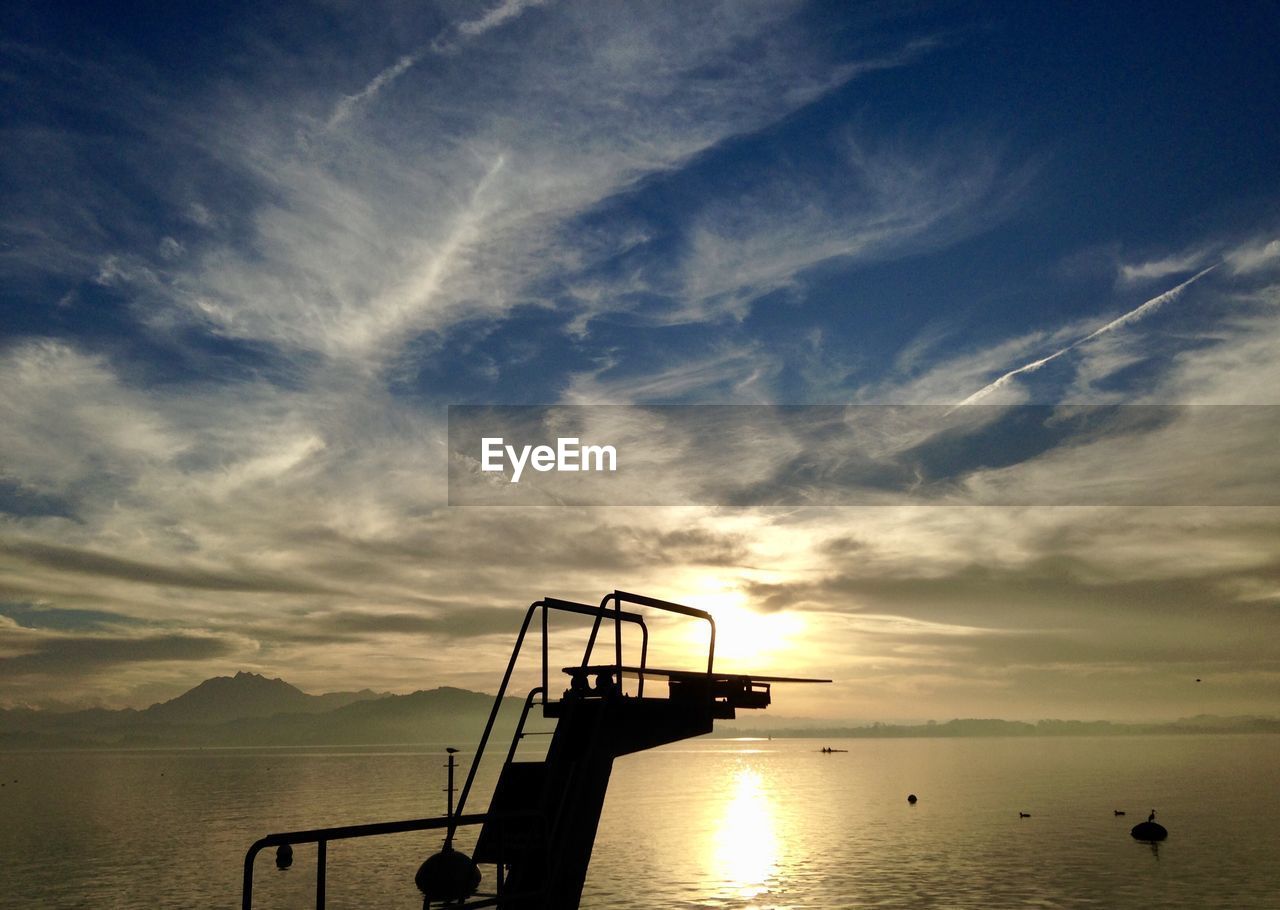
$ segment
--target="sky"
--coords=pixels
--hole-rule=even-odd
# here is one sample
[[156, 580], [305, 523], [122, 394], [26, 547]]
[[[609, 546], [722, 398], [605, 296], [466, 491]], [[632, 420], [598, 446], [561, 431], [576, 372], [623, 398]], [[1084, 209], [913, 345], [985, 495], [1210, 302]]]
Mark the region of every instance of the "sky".
[[[819, 500], [777, 508], [709, 503], [614, 507], [466, 507], [447, 504], [448, 405], [993, 405], [1280, 405], [1280, 11], [1275, 4], [821, 3], [318, 2], [7, 4], [0, 33], [0, 288], [0, 706], [147, 706], [211, 676], [248, 669], [314, 690], [495, 687], [525, 606], [543, 594], [592, 602], [616, 587], [710, 608], [719, 618], [718, 667], [833, 678], [832, 685], [777, 692], [778, 715], [863, 721], [964, 717], [1144, 719], [1277, 712], [1280, 687], [1280, 506], [1215, 495], [1237, 470], [1253, 477], [1275, 437], [1194, 431], [1195, 415], [1035, 449], [999, 465], [972, 464], [946, 501], [842, 507]], [[1192, 469], [1178, 483], [1205, 487], [1192, 505], [1036, 505], [1065, 478], [1125, 484], [1173, 460]], [[716, 454], [725, 470], [799, 456], [741, 439]], [[981, 496], [993, 483], [1023, 492], [999, 506]], [[691, 654], [702, 632], [671, 631]], [[915, 444], [885, 430], [887, 450]]]

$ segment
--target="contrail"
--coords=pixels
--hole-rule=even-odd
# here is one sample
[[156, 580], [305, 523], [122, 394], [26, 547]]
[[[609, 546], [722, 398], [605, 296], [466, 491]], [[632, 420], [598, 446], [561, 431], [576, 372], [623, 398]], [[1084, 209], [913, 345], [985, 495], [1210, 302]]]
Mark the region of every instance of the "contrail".
[[1113, 329], [1127, 325], [1137, 321], [1164, 304], [1176, 298], [1188, 286], [1218, 267], [1220, 263], [1216, 263], [1202, 270], [1181, 284], [1148, 301], [1131, 311], [1121, 316], [1082, 339], [1075, 344], [1081, 344]]
[[384, 88], [421, 60], [428, 53], [449, 53], [456, 50], [462, 40], [471, 40], [517, 17], [528, 8], [542, 5], [547, 0], [504, 0], [480, 18], [459, 23], [454, 30], [458, 37], [452, 41], [436, 40], [428, 47], [403, 56], [393, 64], [380, 72], [358, 92], [344, 96], [338, 101], [326, 123], [326, 129], [332, 130], [350, 117], [356, 107], [373, 98]]
[[541, 5], [548, 0], [504, 0], [499, 5], [478, 19], [462, 23], [458, 27], [458, 32], [468, 37], [475, 37], [518, 16], [527, 8]]
[[1179, 296], [1184, 289], [1219, 266], [1215, 263], [1178, 285], [1147, 301], [1096, 330], [1049, 355], [1009, 371], [960, 402], [955, 408], [973, 404], [1006, 385], [1015, 377], [1021, 374], [1034, 372], [1046, 364], [1079, 346], [1112, 330], [1123, 327], [1138, 321]]
[[376, 95], [380, 90], [393, 81], [421, 59], [423, 52], [419, 52], [402, 56], [396, 63], [380, 72], [361, 90], [355, 94], [343, 96], [338, 102], [326, 123], [326, 128], [331, 130], [347, 119], [355, 107]]

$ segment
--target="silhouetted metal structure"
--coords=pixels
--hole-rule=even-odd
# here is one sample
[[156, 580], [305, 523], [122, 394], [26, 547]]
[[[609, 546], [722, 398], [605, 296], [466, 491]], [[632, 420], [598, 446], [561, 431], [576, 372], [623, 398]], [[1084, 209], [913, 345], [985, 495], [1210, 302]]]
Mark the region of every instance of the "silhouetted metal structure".
[[[317, 843], [318, 850], [316, 907], [324, 907], [327, 841], [435, 829], [446, 830], [444, 853], [450, 850], [457, 828], [480, 825], [472, 861], [495, 866], [494, 891], [477, 893], [450, 906], [572, 910], [578, 906], [613, 765], [617, 757], [711, 732], [716, 719], [732, 719], [739, 708], [762, 709], [770, 705], [773, 682], [829, 682], [825, 680], [717, 673], [714, 669], [715, 623], [710, 612], [638, 594], [614, 591], [595, 606], [548, 597], [530, 604], [454, 812], [442, 817], [273, 834], [256, 841], [245, 856], [242, 907], [252, 907], [254, 859], [263, 848], [288, 844]], [[541, 680], [527, 695], [487, 812], [464, 814], [476, 773], [491, 736], [534, 616], [540, 616]], [[623, 604], [677, 614], [707, 622], [710, 630], [705, 671], [660, 669], [648, 666], [649, 630], [643, 614], [625, 609]], [[549, 612], [576, 614], [593, 619], [580, 664], [564, 668], [570, 683], [559, 699], [549, 697]], [[533, 706], [557, 723], [545, 757], [536, 761], [516, 761], [516, 752]], [[614, 625], [614, 660], [610, 663], [592, 663], [599, 632], [606, 621]], [[637, 626], [641, 637], [639, 660], [631, 665], [624, 661], [623, 624]], [[667, 683], [661, 696], [646, 690], [646, 680]], [[627, 693], [624, 679], [634, 679], [634, 694]]]

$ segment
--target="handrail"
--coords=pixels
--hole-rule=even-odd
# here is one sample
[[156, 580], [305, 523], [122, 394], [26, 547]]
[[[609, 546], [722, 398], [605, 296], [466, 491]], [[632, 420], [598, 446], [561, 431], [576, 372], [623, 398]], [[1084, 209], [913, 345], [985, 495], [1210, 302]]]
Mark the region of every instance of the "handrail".
[[[708, 611], [643, 595], [616, 590], [602, 599], [601, 606], [613, 599], [617, 606], [615, 616], [619, 618], [622, 614], [621, 606], [623, 602], [637, 604], [706, 620], [710, 627], [710, 637], [708, 651], [707, 673], [713, 673], [716, 633], [715, 619]], [[617, 650], [617, 664], [622, 665], [620, 644]], [[620, 633], [620, 623], [616, 629]], [[620, 634], [617, 639], [620, 643]]]
[[242, 909], [249, 910], [252, 906], [253, 874], [256, 857], [261, 850], [274, 846], [313, 843], [318, 844], [316, 907], [323, 908], [325, 904], [325, 885], [327, 841], [446, 828], [453, 830], [457, 827], [484, 823], [488, 814], [476, 814], [468, 816], [454, 815], [386, 822], [351, 825], [271, 834], [259, 839], [247, 851], [244, 862], [242, 893]]
[[[583, 615], [594, 616], [593, 633], [589, 639], [584, 655], [583, 666], [585, 666], [594, 640], [594, 634], [601, 620], [606, 614], [606, 608], [548, 597], [539, 602], [549, 608]], [[634, 623], [640, 626], [642, 634], [641, 659], [642, 665], [647, 658], [648, 642], [648, 630], [644, 618], [639, 614], [619, 611], [618, 622], [624, 621]], [[546, 630], [546, 612], [544, 608], [543, 619], [542, 683], [544, 690], [544, 704], [549, 687], [547, 635]]]
[[523, 728], [534, 699], [536, 695], [541, 694], [545, 695], [545, 691], [540, 687], [535, 687], [527, 695], [508, 753], [504, 766], [505, 767], [513, 762], [519, 741], [523, 735]]
[[[532, 603], [527, 610], [501, 683], [495, 696], [495, 700], [460, 794], [456, 811], [461, 814], [471, 790], [475, 776], [493, 728], [535, 610], [542, 609], [542, 697], [545, 706], [548, 683], [547, 650], [547, 610], [551, 609], [597, 617], [597, 622], [604, 612], [603, 608], [547, 597]], [[638, 623], [644, 631], [644, 648], [647, 652], [647, 629], [641, 615], [622, 612], [620, 608], [616, 613], [616, 619], [619, 625], [623, 620]], [[446, 843], [452, 843], [454, 830], [451, 826], [446, 838]]]
[[[494, 703], [459, 797], [457, 812], [461, 814], [473, 783], [475, 775], [498, 713], [515, 665], [522, 644], [535, 610], [543, 605], [543, 601], [535, 601], [528, 608], [501, 683], [495, 698]], [[455, 830], [455, 826], [450, 826], [445, 843], [451, 843]]]

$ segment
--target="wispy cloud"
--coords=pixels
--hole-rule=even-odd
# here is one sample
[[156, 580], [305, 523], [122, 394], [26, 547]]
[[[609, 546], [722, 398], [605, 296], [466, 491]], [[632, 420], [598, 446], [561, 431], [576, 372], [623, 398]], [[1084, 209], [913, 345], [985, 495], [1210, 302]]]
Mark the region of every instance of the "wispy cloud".
[[575, 374], [563, 395], [563, 402], [570, 404], [626, 404], [652, 402], [700, 401], [709, 398], [722, 402], [762, 402], [768, 399], [768, 378], [779, 366], [774, 360], [754, 346], [723, 345], [720, 349], [671, 363], [656, 365], [630, 375], [613, 363], [606, 363], [595, 370]]
[[1225, 258], [1228, 266], [1234, 274], [1248, 274], [1280, 266], [1280, 239], [1267, 239], [1243, 245], [1228, 252]]
[[1210, 249], [1198, 249], [1192, 251], [1135, 263], [1120, 263], [1119, 268], [1119, 278], [1122, 284], [1133, 284], [1165, 278], [1171, 275], [1188, 272], [1201, 268], [1206, 260], [1213, 254]]
[[846, 137], [842, 166], [816, 175], [786, 172], [785, 166], [741, 194], [720, 198], [696, 215], [675, 292], [682, 305], [672, 318], [702, 320], [722, 311], [743, 315], [749, 302], [792, 283], [805, 270], [830, 260], [885, 261], [957, 240], [998, 220], [1025, 186], [1026, 174], [1017, 175], [988, 151], [948, 143], [948, 154], [933, 157], [899, 147], [876, 149]]
[[[728, 6], [711, 14], [690, 12], [654, 19], [632, 11], [603, 17], [594, 7], [554, 8], [516, 38], [500, 27], [531, 6], [507, 2], [453, 31], [473, 44], [440, 66], [425, 66], [430, 49], [403, 56], [325, 116], [336, 125], [395, 84], [405, 97], [375, 131], [331, 131], [299, 147], [290, 121], [303, 103], [283, 93], [278, 118], [234, 109], [216, 128], [216, 154], [263, 186], [265, 198], [245, 223], [251, 251], [238, 242], [193, 244], [181, 263], [169, 263], [171, 293], [147, 294], [157, 319], [181, 313], [221, 334], [375, 365], [393, 358], [406, 340], [469, 319], [496, 318], [535, 298], [538, 283], [589, 270], [594, 252], [566, 229], [578, 217], [646, 177], [664, 173], [731, 138], [761, 128], [869, 69], [907, 65], [929, 49], [921, 42], [866, 67], [796, 55], [784, 8]], [[825, 226], [806, 219], [774, 273], [793, 271], [819, 258], [872, 249], [887, 235], [913, 234], [944, 216], [953, 203], [918, 201], [931, 211], [890, 216], [878, 210], [874, 228]], [[694, 266], [685, 298], [715, 295], [706, 270]], [[520, 79], [511, 83], [489, 61], [518, 55]], [[694, 248], [713, 261], [711, 221], [704, 221]], [[609, 294], [574, 301], [582, 309], [613, 309], [616, 299]], [[845, 234], [806, 254], [801, 250], [817, 232]], [[564, 35], [581, 32], [594, 36], [588, 45], [564, 42]]]
[[303, 581], [271, 576], [251, 571], [240, 573], [214, 569], [157, 564], [122, 558], [108, 554], [33, 542], [0, 544], [0, 556], [14, 558], [61, 571], [106, 578], [120, 579], [143, 584], [220, 591], [267, 591], [297, 593], [323, 593], [325, 588]]

